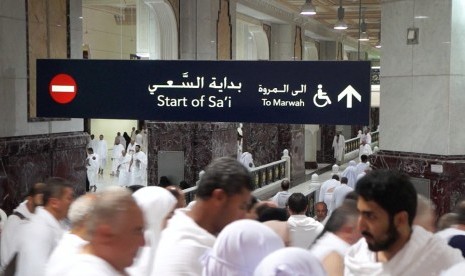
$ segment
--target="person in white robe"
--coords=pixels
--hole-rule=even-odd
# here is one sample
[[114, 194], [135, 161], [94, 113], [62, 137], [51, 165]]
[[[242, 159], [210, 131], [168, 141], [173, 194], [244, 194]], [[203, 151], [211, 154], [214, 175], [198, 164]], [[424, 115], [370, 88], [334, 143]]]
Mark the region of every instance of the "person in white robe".
[[148, 154], [148, 132], [146, 127], [144, 126], [142, 129], [141, 133], [142, 137], [142, 143], [141, 150], [147, 154]]
[[290, 216], [287, 221], [290, 230], [291, 241], [291, 245], [295, 247], [299, 247], [303, 248], [308, 249], [317, 237], [323, 230], [324, 226], [319, 222], [312, 218], [305, 215], [308, 208], [308, 199], [301, 193], [293, 193], [288, 200], [288, 204], [287, 209]]
[[[168, 222], [167, 228], [163, 230], [156, 254], [152, 272], [149, 276], [168, 275], [201, 275], [203, 267], [200, 259], [214, 245], [216, 237], [226, 225], [236, 220], [244, 218], [247, 212], [247, 207], [251, 198], [251, 191], [254, 187], [252, 179], [247, 169], [235, 159], [226, 157], [213, 160], [207, 167], [199, 182], [195, 203], [190, 210], [186, 209], [177, 209], [174, 215]], [[231, 191], [226, 194], [226, 190]]]
[[96, 190], [97, 186], [96, 187], [99, 169], [99, 160], [98, 155], [94, 153], [92, 148], [88, 148], [87, 150], [86, 167], [87, 178], [89, 182], [89, 187], [91, 191], [92, 189]]
[[94, 134], [91, 134], [90, 136], [90, 140], [87, 146], [87, 148], [93, 148], [94, 150], [95, 151], [97, 147], [98, 143], [98, 141]]
[[74, 259], [82, 249], [84, 245], [88, 244], [87, 237], [87, 229], [85, 224], [94, 206], [96, 198], [95, 194], [88, 193], [81, 196], [74, 201], [69, 208], [68, 217], [70, 221], [71, 227], [70, 231], [65, 233], [59, 242], [56, 248], [54, 249], [47, 262], [45, 276], [60, 276], [65, 275]]
[[370, 144], [365, 141], [367, 140], [363, 140], [361, 146], [360, 144], [359, 153], [359, 160], [362, 160], [361, 157], [363, 155], [369, 156], [370, 155], [373, 153], [371, 148]]
[[317, 276], [326, 276], [327, 274], [315, 256], [307, 250], [300, 248], [289, 247], [280, 249], [270, 254], [261, 261], [255, 270], [254, 276], [302, 276], [306, 275]]
[[346, 195], [354, 190], [352, 187], [348, 186], [348, 180], [346, 177], [342, 177], [340, 183], [342, 184], [335, 188], [333, 194], [330, 207], [328, 207], [330, 213], [332, 213], [337, 207], [341, 206], [345, 199]]
[[240, 161], [244, 166], [250, 170], [254, 168], [255, 167], [252, 154], [248, 152], [243, 152], [240, 157]]
[[103, 175], [103, 170], [105, 169], [106, 165], [107, 156], [108, 150], [107, 143], [104, 139], [104, 136], [100, 134], [96, 149], [94, 149], [94, 152], [98, 155], [99, 159], [99, 172], [97, 172], [101, 175]]
[[122, 150], [122, 155], [119, 160], [119, 164], [118, 169], [119, 172], [118, 177], [118, 185], [122, 187], [129, 186], [130, 184], [130, 173], [129, 169], [132, 158], [132, 156], [128, 154], [125, 150]]
[[361, 236], [357, 226], [358, 218], [358, 212], [355, 200], [346, 200], [342, 205], [334, 210], [326, 224], [322, 234], [311, 247], [310, 252], [314, 254], [322, 264], [329, 276], [336, 275], [343, 275], [344, 269], [344, 258], [350, 246], [358, 241]]
[[282, 180], [280, 187], [281, 186], [282, 191], [278, 192], [271, 200], [275, 203], [276, 203], [277, 207], [281, 208], [285, 208], [288, 199], [291, 194], [289, 191], [290, 185], [290, 181], [287, 179]]
[[135, 143], [142, 146], [143, 144], [143, 136], [140, 131], [141, 130], [136, 130]]
[[347, 185], [352, 188], [354, 189], [357, 181], [358, 172], [357, 171], [356, 163], [353, 159], [349, 162], [349, 166], [343, 171], [342, 176], [342, 177], [346, 177], [348, 180]]
[[132, 130], [130, 136], [131, 140], [135, 140], [136, 136], [136, 128], [134, 127], [132, 127]]
[[318, 202], [324, 202], [329, 209], [332, 200], [332, 196], [335, 188], [340, 185], [339, 179], [339, 175], [333, 175], [332, 178], [324, 182], [323, 183], [320, 188]]
[[46, 263], [56, 245], [61, 238], [65, 231], [60, 221], [66, 218], [69, 207], [73, 199], [73, 186], [63, 179], [55, 177], [45, 181], [44, 196], [44, 207], [38, 207], [34, 215], [31, 219], [29, 223], [24, 226], [21, 233], [19, 233], [22, 237], [19, 244], [18, 255], [18, 259], [16, 269], [16, 276], [41, 276], [45, 274], [45, 269]]
[[112, 159], [111, 157], [112, 163], [112, 168], [111, 175], [116, 175], [117, 173], [117, 167], [118, 169], [120, 159], [122, 155], [122, 152], [124, 149], [123, 145], [120, 144], [119, 140], [115, 140], [115, 145], [113, 146], [112, 153]]
[[135, 185], [141, 185], [145, 186], [147, 185], [146, 181], [147, 169], [147, 157], [144, 152], [141, 151], [139, 145], [136, 145], [136, 151], [132, 157], [132, 160], [129, 167], [129, 171], [131, 172], [131, 177], [130, 186]]
[[336, 159], [336, 163], [340, 165], [343, 161], [345, 153], [345, 139], [343, 135], [342, 135], [340, 131], [338, 131], [333, 140], [332, 147], [334, 151], [334, 158]]
[[14, 209], [11, 215], [7, 219], [2, 230], [1, 235], [2, 240], [0, 245], [1, 267], [5, 268], [18, 250], [19, 243], [22, 238], [21, 232], [23, 227], [30, 221], [35, 212], [36, 208], [43, 205], [43, 191], [45, 187], [45, 183], [34, 183], [31, 187], [26, 198], [18, 207]]
[[225, 275], [232, 276], [252, 276], [256, 267], [262, 259], [271, 253], [279, 249], [284, 248], [284, 242], [273, 230], [259, 222], [246, 219], [233, 222], [225, 227], [219, 235], [212, 249], [203, 259], [204, 265], [203, 276], [210, 276]]
[[345, 270], [344, 275], [370, 276], [375, 275], [436, 275], [455, 264], [464, 261], [461, 252], [457, 249], [451, 247], [438, 237], [418, 226], [412, 225], [416, 213], [417, 199], [417, 193], [409, 177], [398, 172], [380, 169], [372, 171], [358, 181], [355, 191], [358, 193], [357, 208], [360, 213], [358, 225], [363, 237], [350, 248], [345, 258]]
[[89, 216], [86, 224], [89, 238], [89, 243], [85, 245], [77, 256], [74, 257], [72, 262], [64, 276], [127, 276], [126, 268], [132, 265], [139, 250], [145, 244], [143, 232], [144, 226], [144, 220], [142, 212], [128, 189], [116, 186], [110, 186], [97, 193], [97, 197], [92, 211]]
[[365, 131], [365, 135], [364, 138], [367, 144], [370, 145], [371, 145], [372, 141], [371, 132], [370, 134], [371, 129], [369, 128], [368, 127]]
[[165, 227], [168, 219], [172, 216], [178, 200], [166, 189], [155, 186], [150, 186], [148, 187], [144, 187], [133, 193], [133, 196], [138, 205], [142, 210], [146, 226], [144, 231], [145, 245], [140, 252], [133, 265], [127, 269], [129, 275], [137, 276], [142, 275], [148, 275], [152, 271], [152, 267], [160, 238], [161, 232]]
[[362, 155], [361, 157], [361, 161], [357, 164], [356, 169], [357, 176], [362, 173], [369, 167], [370, 163], [368, 161], [368, 156], [366, 155]]
[[128, 145], [127, 148], [127, 150], [126, 150], [129, 155], [132, 156], [135, 152], [136, 148], [135, 150], [136, 145], [139, 145], [137, 144], [136, 144], [134, 139], [132, 139]]

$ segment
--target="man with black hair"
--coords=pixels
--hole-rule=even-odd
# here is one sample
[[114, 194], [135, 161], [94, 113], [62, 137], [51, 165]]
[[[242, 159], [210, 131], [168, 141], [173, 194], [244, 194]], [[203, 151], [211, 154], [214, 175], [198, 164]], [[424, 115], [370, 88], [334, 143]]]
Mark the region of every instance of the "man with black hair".
[[287, 220], [290, 230], [291, 240], [292, 246], [308, 249], [313, 242], [316, 238], [323, 230], [324, 226], [319, 222], [312, 218], [305, 215], [308, 207], [308, 200], [304, 194], [300, 193], [293, 193], [288, 200], [288, 204], [287, 208], [290, 215], [288, 222]]
[[347, 194], [353, 191], [353, 187], [352, 189], [348, 184], [348, 178], [346, 177], [342, 177], [340, 181], [341, 185], [337, 186], [334, 190], [331, 202], [331, 204], [329, 207], [329, 211], [330, 213], [338, 207], [341, 206]]
[[15, 275], [20, 276], [39, 276], [44, 275], [46, 262], [63, 234], [65, 229], [61, 225], [60, 221], [66, 218], [69, 207], [73, 200], [73, 188], [65, 179], [57, 177], [53, 177], [45, 180], [46, 185], [43, 192], [43, 196], [44, 208], [37, 208], [36, 213], [31, 219], [29, 223], [25, 225], [20, 234], [21, 238], [19, 245], [17, 270]]
[[364, 172], [366, 172], [365, 171], [369, 165], [368, 160], [368, 156], [364, 154], [365, 155], [361, 155], [360, 159], [361, 161], [356, 166], [356, 174], [358, 175]]
[[285, 208], [286, 206], [287, 201], [290, 195], [291, 195], [289, 191], [288, 192], [290, 185], [290, 181], [287, 179], [283, 179], [281, 183], [281, 190], [283, 191], [278, 192], [272, 199], [272, 201], [276, 203], [276, 205], [280, 208]]
[[225, 226], [231, 222], [245, 217], [248, 205], [251, 199], [251, 192], [254, 187], [252, 178], [247, 168], [236, 160], [228, 157], [224, 157], [215, 160], [207, 167], [199, 182], [196, 197], [196, 202], [190, 210], [178, 209], [168, 223], [167, 227], [162, 234], [155, 258], [153, 275], [202, 275], [202, 267], [200, 259], [207, 250], [213, 247], [217, 235]]
[[411, 226], [416, 213], [417, 201], [417, 194], [413, 185], [407, 176], [395, 171], [383, 170], [377, 170], [369, 173], [358, 182], [355, 190], [358, 194], [357, 207], [360, 213], [358, 224], [363, 238], [350, 248], [345, 258], [345, 275], [438, 275], [442, 271], [463, 260], [460, 251], [449, 247], [444, 241], [418, 226]]
[[34, 214], [37, 207], [43, 205], [43, 191], [46, 184], [38, 182], [31, 186], [25, 199], [13, 212], [8, 218], [5, 224], [1, 234], [1, 266], [4, 267], [8, 264], [13, 256], [18, 250], [18, 245], [20, 236], [18, 234], [24, 226], [31, 218]]

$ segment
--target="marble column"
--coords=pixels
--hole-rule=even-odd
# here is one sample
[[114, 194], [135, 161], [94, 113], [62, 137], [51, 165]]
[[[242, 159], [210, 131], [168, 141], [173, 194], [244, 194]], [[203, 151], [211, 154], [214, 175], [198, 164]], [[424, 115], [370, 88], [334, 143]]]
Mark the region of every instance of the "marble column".
[[[465, 95], [463, 92], [465, 88], [465, 40], [463, 34], [465, 2], [460, 0], [405, 0], [401, 1], [382, 1], [382, 38], [380, 120], [380, 152], [371, 161], [377, 168], [384, 167], [400, 169], [417, 178], [424, 179], [431, 197], [438, 207], [439, 214], [449, 211], [459, 197], [465, 195], [464, 190], [465, 176], [463, 167], [465, 150], [463, 143], [465, 136], [465, 131], [462, 126], [464, 114]], [[409, 42], [407, 38], [409, 28], [418, 30], [417, 41]]]

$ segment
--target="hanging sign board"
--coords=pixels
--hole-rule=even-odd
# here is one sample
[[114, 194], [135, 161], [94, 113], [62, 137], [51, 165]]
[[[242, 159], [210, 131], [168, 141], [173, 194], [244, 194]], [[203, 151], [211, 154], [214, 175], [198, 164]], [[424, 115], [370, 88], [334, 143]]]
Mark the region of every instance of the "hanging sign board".
[[143, 120], [170, 121], [244, 122], [265, 123], [313, 124], [368, 125], [370, 104], [370, 63], [365, 61], [324, 62], [320, 61], [203, 61], [107, 60], [47, 60], [37, 60], [37, 113], [39, 117], [74, 118], [134, 119]]

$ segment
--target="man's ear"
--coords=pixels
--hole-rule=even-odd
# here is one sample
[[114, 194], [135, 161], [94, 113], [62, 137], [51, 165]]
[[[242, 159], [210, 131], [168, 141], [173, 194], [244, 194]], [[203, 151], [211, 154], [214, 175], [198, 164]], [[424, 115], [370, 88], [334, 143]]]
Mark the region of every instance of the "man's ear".
[[227, 196], [226, 192], [222, 189], [214, 189], [212, 193], [211, 198], [212, 199], [216, 202], [217, 202], [221, 203], [226, 201], [227, 200]]
[[409, 223], [408, 220], [409, 219], [409, 215], [408, 215], [407, 211], [402, 211], [394, 215], [394, 224], [397, 228], [398, 227], [410, 224]]

